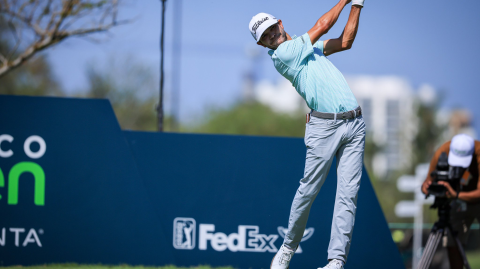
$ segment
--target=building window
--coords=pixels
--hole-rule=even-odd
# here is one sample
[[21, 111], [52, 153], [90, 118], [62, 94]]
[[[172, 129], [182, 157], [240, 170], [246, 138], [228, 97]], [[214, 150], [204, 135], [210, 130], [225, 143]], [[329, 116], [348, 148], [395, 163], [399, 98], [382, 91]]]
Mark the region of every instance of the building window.
[[364, 121], [366, 126], [366, 131], [369, 132], [373, 130], [372, 125], [371, 126], [372, 122], [371, 120], [372, 118], [372, 109], [373, 109], [372, 105], [372, 101], [370, 98], [366, 98], [361, 100], [361, 105], [363, 116]]
[[387, 140], [385, 151], [387, 158], [387, 164], [388, 170], [392, 170], [400, 168], [400, 119], [400, 107], [399, 100], [388, 100], [386, 104], [386, 122], [386, 142]]

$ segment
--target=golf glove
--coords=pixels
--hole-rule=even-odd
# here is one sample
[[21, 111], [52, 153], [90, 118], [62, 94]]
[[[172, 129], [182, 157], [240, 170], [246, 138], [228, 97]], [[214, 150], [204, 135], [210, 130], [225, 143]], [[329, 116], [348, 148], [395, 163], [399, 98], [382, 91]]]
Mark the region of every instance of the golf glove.
[[366, 0], [352, 0], [352, 5], [358, 5], [363, 7], [364, 5], [364, 1]]

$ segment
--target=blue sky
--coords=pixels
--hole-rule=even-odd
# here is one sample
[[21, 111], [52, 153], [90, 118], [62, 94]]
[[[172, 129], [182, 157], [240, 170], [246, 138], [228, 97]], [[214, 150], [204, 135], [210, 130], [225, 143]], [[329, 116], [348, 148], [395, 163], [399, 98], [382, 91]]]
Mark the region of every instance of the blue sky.
[[[330, 60], [346, 75], [396, 75], [408, 79], [415, 88], [424, 83], [430, 84], [444, 95], [442, 106], [447, 108], [462, 107], [470, 110], [474, 116], [476, 131], [480, 134], [480, 107], [477, 103], [480, 99], [480, 52], [478, 48], [480, 17], [477, 12], [480, 3], [473, 0], [457, 2], [449, 1], [384, 1], [366, 0], [361, 16], [360, 26], [357, 38], [351, 50], [330, 56]], [[248, 30], [248, 23], [252, 16], [259, 12], [267, 12], [283, 20], [286, 31], [290, 34], [301, 35], [310, 29], [317, 19], [338, 2], [331, 0], [266, 0], [262, 1], [244, 0], [240, 1], [212, 0], [199, 1], [183, 0], [181, 79], [181, 115], [184, 120], [211, 105], [227, 106], [240, 97], [243, 75], [253, 66], [246, 53], [247, 48], [255, 47], [254, 41]], [[133, 23], [117, 27], [102, 43], [93, 43], [81, 38], [72, 38], [54, 47], [47, 53], [56, 75], [66, 89], [71, 92], [80, 91], [86, 87], [85, 65], [93, 63], [108, 67], [108, 59], [112, 57], [132, 57], [135, 61], [151, 68], [153, 73], [159, 74], [159, 42], [161, 1], [157, 0], [128, 1], [120, 12], [122, 17], [136, 18]], [[173, 0], [167, 0], [166, 51], [166, 92], [170, 91], [172, 66], [179, 61], [172, 58], [173, 26]], [[280, 77], [276, 72], [265, 49], [255, 69], [260, 79], [277, 81]], [[323, 39], [334, 38], [341, 34], [347, 20], [350, 6], [347, 6], [337, 23]]]

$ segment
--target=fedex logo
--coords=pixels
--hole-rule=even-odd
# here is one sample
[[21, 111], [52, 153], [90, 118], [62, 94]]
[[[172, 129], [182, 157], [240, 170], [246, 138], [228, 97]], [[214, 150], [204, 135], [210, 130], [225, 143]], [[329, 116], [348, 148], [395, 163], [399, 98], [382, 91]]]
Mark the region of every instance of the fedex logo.
[[[275, 244], [280, 235], [284, 239], [288, 229], [281, 226], [277, 228], [279, 235], [275, 234], [261, 234], [259, 226], [253, 225], [239, 225], [236, 232], [228, 234], [216, 231], [215, 224], [198, 224], [198, 233], [195, 219], [191, 218], [178, 217], [174, 219], [173, 236], [173, 245], [175, 249], [186, 250], [195, 250], [197, 239], [196, 235], [198, 234], [198, 249], [204, 251], [210, 249], [221, 252], [228, 250], [232, 252], [268, 252], [275, 253], [279, 250]], [[301, 242], [308, 240], [314, 234], [314, 228], [307, 228], [304, 233]], [[302, 253], [302, 249], [299, 245], [295, 253]]]
[[278, 239], [278, 235], [274, 234], [273, 235], [259, 234], [259, 226], [241, 225], [238, 226], [238, 233], [232, 233], [228, 235], [224, 233], [220, 232], [215, 233], [215, 224], [200, 224], [199, 229], [199, 250], [207, 250], [208, 242], [213, 249], [217, 251], [223, 251], [228, 249], [233, 252], [241, 251], [246, 252], [264, 252], [268, 251], [274, 253], [278, 250], [274, 243]]

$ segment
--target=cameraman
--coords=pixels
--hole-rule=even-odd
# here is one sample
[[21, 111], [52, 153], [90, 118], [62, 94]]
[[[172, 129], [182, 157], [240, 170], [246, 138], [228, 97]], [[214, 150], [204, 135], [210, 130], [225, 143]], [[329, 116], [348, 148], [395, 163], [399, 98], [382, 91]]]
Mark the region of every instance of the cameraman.
[[[463, 134], [455, 135], [452, 140], [445, 143], [437, 150], [432, 158], [428, 175], [422, 186], [422, 192], [427, 195], [428, 189], [432, 182], [431, 174], [436, 168], [437, 163], [442, 152], [448, 153], [448, 165], [451, 167], [462, 167], [466, 169], [460, 182], [460, 190], [457, 192], [447, 181], [440, 181], [437, 183], [446, 187], [446, 197], [452, 199], [451, 205], [450, 222], [454, 231], [458, 232], [458, 237], [464, 246], [467, 240], [470, 227], [474, 220], [480, 221], [480, 182], [479, 178], [480, 164], [480, 141], [476, 141], [467, 135]], [[447, 245], [450, 264], [451, 269], [459, 269], [463, 268], [463, 261], [452, 236], [448, 233], [448, 241]]]

